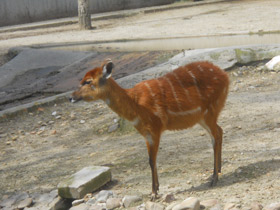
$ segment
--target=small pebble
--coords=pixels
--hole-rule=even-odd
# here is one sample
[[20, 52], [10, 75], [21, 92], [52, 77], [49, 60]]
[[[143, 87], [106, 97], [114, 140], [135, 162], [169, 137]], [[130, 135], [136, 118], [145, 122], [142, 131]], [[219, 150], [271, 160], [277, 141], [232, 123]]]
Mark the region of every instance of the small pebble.
[[12, 139], [14, 141], [16, 141], [18, 138], [18, 136], [13, 136]]
[[57, 132], [58, 131], [55, 130], [51, 131], [51, 135], [55, 135]]

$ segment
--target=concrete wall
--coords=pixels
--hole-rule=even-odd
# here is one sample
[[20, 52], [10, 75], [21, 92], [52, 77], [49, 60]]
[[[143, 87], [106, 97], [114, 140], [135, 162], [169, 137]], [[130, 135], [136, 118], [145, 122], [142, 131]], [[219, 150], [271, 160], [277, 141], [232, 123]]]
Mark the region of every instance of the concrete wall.
[[[0, 26], [5, 26], [9, 25], [26, 23], [45, 20], [67, 17], [77, 16], [77, 0], [0, 0]], [[92, 14], [96, 13], [129, 9], [144, 7], [166, 4], [174, 2], [176, 0], [90, 0], [91, 10]]]

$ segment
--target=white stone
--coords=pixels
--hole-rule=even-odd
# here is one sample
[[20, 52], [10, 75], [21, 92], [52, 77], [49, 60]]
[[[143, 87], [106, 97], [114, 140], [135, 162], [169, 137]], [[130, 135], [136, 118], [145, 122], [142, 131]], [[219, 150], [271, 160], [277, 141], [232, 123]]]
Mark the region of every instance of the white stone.
[[172, 210], [200, 210], [200, 203], [198, 199], [194, 197], [190, 197], [186, 199], [181, 203], [173, 207]]
[[142, 198], [139, 196], [134, 196], [126, 195], [122, 200], [122, 202], [125, 208], [132, 207], [132, 206], [136, 206], [138, 204], [140, 203], [138, 202], [142, 201]]
[[172, 203], [166, 207], [166, 210], [172, 210], [173, 208], [174, 207], [180, 203]]
[[106, 210], [106, 204], [101, 203], [103, 204], [98, 204], [90, 206], [88, 210]]
[[84, 199], [77, 199], [79, 200], [75, 200], [72, 202], [72, 206], [77, 206], [83, 203], [84, 203]]
[[121, 207], [121, 198], [109, 198], [108, 200], [107, 198], [106, 204], [106, 208], [110, 210], [113, 209]]
[[219, 205], [219, 201], [215, 199], [208, 199], [210, 200], [205, 200], [201, 202], [200, 201], [200, 205], [206, 208], [206, 209], [209, 208], [216, 206], [218, 203]]
[[165, 209], [165, 205], [164, 207], [163, 205], [159, 203], [151, 202], [150, 201], [145, 204], [145, 209], [148, 210], [164, 210]]
[[267, 69], [271, 70], [275, 70], [275, 68], [280, 62], [280, 55], [273, 57], [269, 62], [264, 65], [267, 67]]
[[89, 206], [84, 203], [82, 204], [81, 204], [77, 206], [75, 206], [69, 209], [70, 210], [88, 210], [89, 208]]

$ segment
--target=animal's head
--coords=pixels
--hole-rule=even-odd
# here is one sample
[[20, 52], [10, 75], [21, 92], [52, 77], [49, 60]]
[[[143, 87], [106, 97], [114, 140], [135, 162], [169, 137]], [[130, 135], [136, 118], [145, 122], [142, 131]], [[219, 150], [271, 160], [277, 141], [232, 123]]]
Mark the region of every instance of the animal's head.
[[102, 99], [106, 90], [107, 81], [109, 80], [112, 74], [112, 70], [114, 66], [111, 60], [109, 59], [108, 59], [104, 61], [100, 67], [97, 67], [90, 71], [86, 73], [84, 77], [80, 83], [80, 88], [72, 93], [72, 97], [69, 100], [74, 103], [80, 100], [91, 101]]

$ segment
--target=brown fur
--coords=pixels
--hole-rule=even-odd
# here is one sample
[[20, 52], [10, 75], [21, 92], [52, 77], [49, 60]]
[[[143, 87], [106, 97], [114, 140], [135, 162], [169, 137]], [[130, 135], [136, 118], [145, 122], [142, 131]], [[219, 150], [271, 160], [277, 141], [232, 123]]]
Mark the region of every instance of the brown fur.
[[133, 122], [135, 127], [146, 140], [152, 174], [152, 192], [154, 197], [156, 196], [159, 186], [156, 165], [156, 160], [161, 133], [165, 130], [176, 130], [188, 128], [198, 123], [208, 131], [211, 136], [213, 142], [214, 156], [214, 169], [213, 178], [211, 184], [214, 185], [218, 179], [218, 172], [221, 172], [222, 129], [217, 124], [219, 114], [224, 106], [228, 92], [229, 80], [227, 74], [218, 67], [208, 62], [195, 62], [179, 68], [159, 78], [140, 82], [130, 89], [123, 89], [111, 78], [104, 79], [107, 75], [109, 78], [114, 64], [108, 59], [102, 65], [88, 72], [81, 82], [83, 86], [72, 94], [75, 100], [80, 99], [91, 101], [99, 99], [107, 101], [110, 108], [122, 117]]

